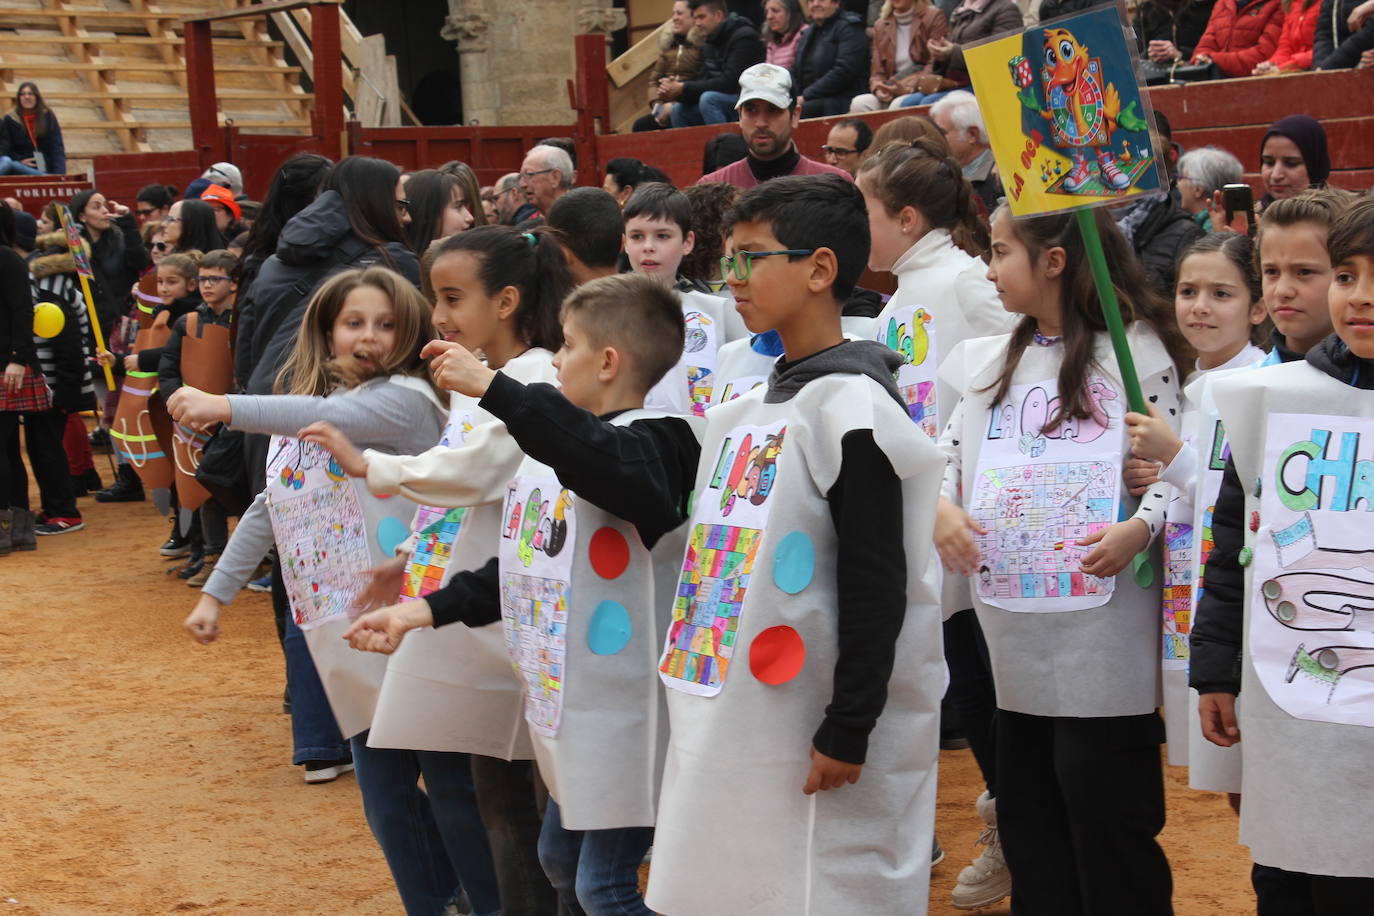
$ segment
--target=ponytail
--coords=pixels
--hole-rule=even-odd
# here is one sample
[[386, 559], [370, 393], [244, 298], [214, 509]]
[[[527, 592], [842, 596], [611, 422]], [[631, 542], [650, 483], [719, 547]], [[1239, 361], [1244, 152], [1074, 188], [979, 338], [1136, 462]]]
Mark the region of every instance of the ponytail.
[[466, 252], [478, 261], [478, 277], [486, 294], [490, 296], [509, 286], [520, 291], [520, 303], [515, 316], [515, 331], [526, 345], [557, 351], [562, 345], [560, 314], [562, 302], [574, 286], [562, 251], [549, 230], [541, 228], [531, 232], [522, 232], [507, 226], [490, 225], [475, 228], [440, 241], [431, 247], [430, 267], [441, 258], [452, 253]]
[[948, 153], [948, 148], [931, 138], [922, 136], [908, 142], [899, 141], [886, 144], [862, 164], [859, 178], [891, 215], [909, 206], [917, 210], [933, 228], [948, 230], [954, 243], [973, 257], [980, 257], [988, 246], [988, 235], [980, 220], [972, 189], [958, 164]]

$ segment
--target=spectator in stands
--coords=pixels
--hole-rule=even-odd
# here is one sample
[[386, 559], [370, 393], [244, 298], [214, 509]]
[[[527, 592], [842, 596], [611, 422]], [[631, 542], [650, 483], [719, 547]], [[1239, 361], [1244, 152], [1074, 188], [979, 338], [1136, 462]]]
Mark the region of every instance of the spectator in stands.
[[795, 60], [798, 43], [802, 34], [808, 27], [801, 9], [800, 0], [768, 0], [764, 5], [765, 29], [765, 61], [789, 70]]
[[538, 210], [527, 201], [520, 186], [520, 173], [507, 173], [501, 177], [495, 186], [494, 200], [496, 211], [496, 222], [506, 225], [515, 225], [536, 215]]
[[519, 179], [520, 187], [529, 203], [533, 205], [539, 213], [547, 213], [552, 204], [572, 187], [574, 176], [574, 165], [567, 153], [558, 147], [543, 145], [537, 145], [528, 152], [522, 164]]
[[1261, 210], [1274, 200], [1292, 197], [1311, 187], [1324, 186], [1331, 169], [1326, 133], [1320, 123], [1306, 115], [1290, 115], [1275, 122], [1263, 138], [1260, 157], [1260, 174], [1265, 190], [1260, 202]]
[[46, 105], [36, 84], [27, 81], [19, 84], [14, 107], [0, 122], [0, 174], [42, 175], [47, 174], [66, 174], [66, 157], [62, 134], [56, 116]]
[[853, 113], [900, 107], [900, 98], [925, 88], [933, 93], [940, 88], [943, 79], [934, 69], [934, 59], [928, 47], [929, 39], [947, 37], [948, 24], [943, 13], [931, 0], [885, 0], [880, 11], [881, 15], [874, 26], [869, 92], [854, 97], [850, 109]]
[[225, 247], [224, 236], [219, 230], [213, 210], [210, 205], [201, 200], [182, 200], [174, 203], [162, 225], [164, 238], [169, 247], [169, 252], [181, 252], [198, 251], [203, 253]]
[[[149, 262], [149, 255], [143, 244], [135, 218], [126, 206], [106, 200], [105, 196], [95, 189], [77, 193], [70, 201], [69, 209], [80, 225], [80, 231], [89, 244], [91, 266], [96, 282], [92, 289], [98, 318], [102, 329], [110, 329], [124, 312], [125, 301], [143, 269]], [[207, 205], [195, 202], [206, 211], [205, 216], [213, 229], [213, 218]]]
[[[1328, 11], [1324, 1], [1317, 38], [1314, 43], [1314, 56], [1318, 69], [1345, 69], [1349, 68], [1368, 69], [1374, 66], [1374, 0], [1366, 0], [1352, 10], [1344, 19], [1348, 32], [1333, 49], [1327, 50], [1325, 33], [1331, 26], [1331, 19], [1345, 15], [1342, 11]], [[1339, 33], [1340, 29], [1332, 29], [1332, 39]]]
[[648, 82], [648, 100], [652, 111], [636, 121], [632, 129], [637, 132], [666, 128], [671, 125], [671, 113], [677, 103], [660, 99], [661, 84], [667, 80], [685, 81], [695, 76], [701, 66], [703, 37], [702, 32], [695, 26], [688, 0], [674, 0], [671, 17], [658, 31], [659, 56], [651, 70]]
[[1189, 60], [1206, 29], [1215, 0], [1143, 0], [1136, 9], [1132, 22], [1144, 56], [1150, 61], [1163, 65]]
[[1216, 0], [1207, 28], [1194, 51], [1192, 63], [1199, 64], [1214, 63], [1223, 77], [1249, 76], [1256, 65], [1270, 57], [1276, 49], [1283, 26], [1284, 12], [1281, 0]]
[[1178, 259], [1186, 248], [1206, 233], [1188, 212], [1184, 211], [1169, 193], [1160, 192], [1140, 197], [1113, 208], [1113, 215], [1119, 228], [1142, 262], [1147, 278], [1156, 294], [1167, 298], [1173, 291]]
[[799, 40], [791, 70], [792, 82], [801, 101], [801, 118], [819, 117], [847, 112], [853, 99], [865, 90], [870, 63], [869, 43], [863, 18], [853, 12], [841, 9], [839, 0], [807, 0], [812, 22]]
[[411, 219], [405, 230], [411, 249], [421, 258], [428, 251], [432, 242], [466, 231], [476, 223], [476, 214], [468, 202], [465, 188], [459, 178], [450, 172], [432, 169], [412, 173], [405, 185], [405, 191], [409, 204], [408, 209]]
[[1326, 62], [1341, 45], [1355, 33], [1374, 12], [1374, 0], [1322, 0], [1313, 46], [1313, 69], [1338, 69], [1326, 66]]
[[796, 96], [792, 93], [790, 72], [773, 64], [761, 63], [746, 70], [740, 79], [739, 110], [741, 131], [749, 152], [744, 159], [703, 176], [697, 183], [724, 182], [746, 190], [770, 179], [784, 176], [835, 173], [853, 181], [852, 176], [842, 169], [801, 156], [792, 138], [799, 116]]
[[715, 294], [728, 295], [728, 287], [721, 273], [719, 260], [725, 253], [725, 235], [724, 224], [725, 214], [739, 196], [739, 190], [732, 185], [721, 182], [711, 182], [694, 185], [683, 190], [691, 206], [691, 221], [695, 237], [693, 249], [683, 260], [680, 271], [687, 279]]
[[703, 56], [701, 66], [695, 78], [687, 80], [668, 79], [660, 83], [660, 101], [676, 103], [670, 115], [674, 128], [734, 121], [740, 75], [748, 68], [764, 59], [766, 50], [756, 28], [745, 18], [727, 11], [725, 0], [689, 0], [696, 27], [703, 37]]
[[140, 227], [150, 221], [161, 221], [165, 219], [171, 206], [178, 198], [180, 192], [175, 186], [161, 184], [149, 184], [140, 189], [136, 197], [135, 211]]
[[653, 182], [671, 183], [664, 172], [633, 157], [617, 157], [609, 161], [606, 166], [606, 175], [603, 181], [603, 188], [614, 196], [619, 204], [623, 207], [638, 186]]
[[1177, 185], [1179, 192], [1180, 206], [1208, 233], [1214, 231], [1210, 216], [1209, 206], [1214, 196], [1224, 185], [1241, 182], [1243, 174], [1243, 166], [1239, 159], [1227, 151], [1214, 146], [1206, 146], [1185, 152], [1179, 159]]
[[901, 108], [932, 103], [948, 91], [971, 85], [964, 63], [963, 46], [1002, 33], [1020, 30], [1022, 26], [1022, 13], [1014, 0], [964, 0], [948, 16], [949, 32], [947, 37], [930, 39], [927, 44], [931, 55], [935, 58], [934, 71], [944, 78], [937, 91], [926, 93], [919, 92], [908, 94], [901, 99]]
[[993, 213], [1003, 193], [985, 124], [977, 101], [973, 94], [964, 90], [956, 90], [938, 101], [930, 108], [930, 118], [943, 134], [953, 159], [960, 165], [962, 172], [986, 207], [987, 213]]
[[228, 240], [241, 232], [243, 212], [239, 203], [228, 189], [222, 186], [212, 184], [202, 192], [200, 199], [211, 206], [217, 230]]
[[202, 174], [201, 178], [215, 184], [228, 188], [236, 198], [244, 194], [244, 188], [241, 171], [238, 167], [228, 162], [219, 162], [212, 165]]
[[716, 135], [703, 146], [703, 154], [702, 175], [708, 174], [745, 158], [748, 154], [748, 147], [743, 137], [737, 132], [733, 131]]
[[1315, 34], [1318, 24], [1321, 0], [1281, 0], [1285, 13], [1279, 41], [1274, 53], [1267, 59], [1257, 64], [1251, 74], [1256, 76], [1295, 71], [1312, 70]]
[[873, 136], [872, 130], [864, 120], [856, 118], [848, 118], [838, 122], [831, 128], [825, 144], [821, 147], [826, 163], [844, 169], [852, 176], [856, 175], [858, 168], [871, 144]]

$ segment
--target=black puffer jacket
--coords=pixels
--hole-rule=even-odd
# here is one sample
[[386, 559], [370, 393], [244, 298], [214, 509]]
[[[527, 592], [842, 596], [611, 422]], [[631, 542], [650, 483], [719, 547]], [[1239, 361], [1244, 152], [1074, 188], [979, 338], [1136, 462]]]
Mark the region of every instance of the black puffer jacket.
[[[234, 373], [249, 394], [271, 394], [276, 377], [293, 349], [304, 312], [314, 290], [329, 277], [345, 269], [378, 266], [390, 267], [419, 287], [419, 263], [414, 253], [400, 242], [391, 242], [379, 249], [363, 241], [351, 229], [342, 198], [333, 190], [325, 192], [283, 226], [275, 254], [264, 263], [246, 296], [240, 300]], [[246, 452], [254, 493], [263, 487], [266, 437], [246, 436]]]
[[814, 23], [801, 35], [791, 71], [794, 93], [808, 100], [827, 98], [851, 98], [866, 91], [870, 69], [870, 47], [863, 18], [852, 12], [840, 10], [819, 24]]
[[739, 75], [749, 67], [765, 60], [765, 47], [757, 29], [746, 19], [733, 13], [704, 40], [702, 61], [696, 77], [683, 83], [682, 102], [695, 104], [705, 91], [714, 91], [732, 95], [739, 93]]
[[[91, 244], [91, 265], [95, 280], [92, 292], [102, 332], [107, 335], [121, 316], [127, 312], [126, 306], [133, 286], [150, 262], [150, 257], [143, 243], [134, 215], [129, 213], [112, 219], [110, 227], [101, 236], [99, 240]], [[89, 231], [83, 228], [83, 234], [89, 242]]]
[[1172, 300], [1178, 258], [1187, 247], [1206, 234], [1202, 227], [1168, 195], [1154, 204], [1149, 214], [1134, 232], [1133, 246], [1141, 260], [1152, 288], [1161, 296]]
[[22, 258], [9, 247], [0, 247], [0, 372], [11, 362], [39, 369], [39, 365], [32, 335], [33, 319], [33, 303], [27, 266]]
[[1184, 61], [1190, 60], [1197, 43], [1205, 32], [1215, 0], [1176, 0], [1172, 3], [1161, 0], [1145, 0], [1139, 6], [1133, 19], [1133, 25], [1142, 57], [1150, 41], [1160, 40], [1173, 42], [1180, 52]]

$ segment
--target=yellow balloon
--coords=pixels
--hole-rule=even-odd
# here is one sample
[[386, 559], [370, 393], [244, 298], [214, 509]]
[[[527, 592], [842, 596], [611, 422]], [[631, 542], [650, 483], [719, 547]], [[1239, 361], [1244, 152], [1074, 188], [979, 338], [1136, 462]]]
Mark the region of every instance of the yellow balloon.
[[65, 314], [61, 307], [51, 302], [43, 302], [34, 307], [34, 334], [44, 338], [53, 338], [62, 331], [65, 325]]

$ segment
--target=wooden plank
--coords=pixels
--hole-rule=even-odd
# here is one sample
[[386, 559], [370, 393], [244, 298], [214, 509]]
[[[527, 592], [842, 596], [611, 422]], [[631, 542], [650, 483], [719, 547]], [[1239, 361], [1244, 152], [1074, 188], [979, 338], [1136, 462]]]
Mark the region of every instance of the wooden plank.
[[383, 94], [384, 72], [386, 57], [385, 36], [378, 34], [364, 38], [360, 45], [358, 77], [355, 85], [354, 110], [356, 119], [365, 127], [381, 127], [383, 122], [383, 115], [387, 100]]
[[[1322, 122], [1327, 134], [1330, 161], [1344, 168], [1374, 168], [1374, 115], [1359, 117], [1326, 119]], [[1174, 131], [1174, 139], [1186, 149], [1197, 146], [1212, 145], [1226, 149], [1239, 158], [1249, 172], [1258, 170], [1261, 144], [1268, 129], [1268, 124], [1234, 127], [1214, 127]]]
[[[73, 36], [45, 35], [0, 35], [0, 42], [6, 47], [25, 45], [49, 47], [55, 44], [70, 46], [94, 46], [113, 43], [131, 46], [149, 46], [166, 44], [180, 46], [185, 43], [181, 37], [157, 37], [142, 35], [98, 34], [88, 34]], [[212, 36], [212, 42], [221, 46], [240, 47], [281, 48], [282, 42], [267, 39], [253, 40], [230, 36]]]
[[[132, 90], [125, 91], [115, 90], [93, 91], [71, 90], [43, 90], [44, 100], [82, 101], [125, 100], [130, 103], [161, 101], [185, 101], [188, 93], [177, 90], [155, 91]], [[237, 100], [272, 102], [312, 101], [313, 94], [301, 92], [279, 91], [244, 90], [216, 87], [216, 97], [221, 100]]]
[[170, 17], [179, 19], [182, 23], [197, 22], [214, 22], [253, 17], [279, 12], [283, 13], [325, 4], [340, 5], [343, 0], [269, 0], [240, 8], [216, 12]]
[[1269, 124], [1286, 114], [1304, 113], [1320, 120], [1358, 115], [1374, 115], [1374, 70], [1344, 70], [1287, 74], [1280, 76], [1211, 81], [1181, 86], [1155, 87], [1150, 90], [1151, 104], [1166, 114], [1174, 131], [1206, 127]]
[[[643, 38], [623, 54], [611, 61], [606, 68], [608, 76], [613, 86], [622, 87], [642, 73], [651, 69], [659, 57], [658, 38], [658, 29]], [[665, 24], [662, 28], [670, 28], [670, 24]]]
[[[179, 63], [123, 59], [103, 59], [86, 62], [56, 61], [28, 62], [0, 62], [0, 70], [10, 71], [21, 70], [28, 72], [148, 72], [167, 73], [184, 72], [185, 66]], [[222, 73], [268, 73], [277, 72], [282, 69], [272, 65], [248, 64], [227, 64], [215, 66], [216, 71]], [[300, 72], [299, 68], [287, 67], [287, 72]]]

